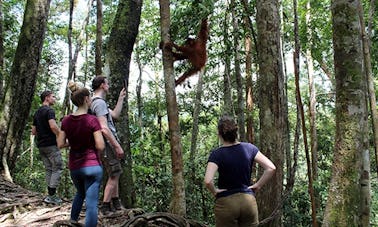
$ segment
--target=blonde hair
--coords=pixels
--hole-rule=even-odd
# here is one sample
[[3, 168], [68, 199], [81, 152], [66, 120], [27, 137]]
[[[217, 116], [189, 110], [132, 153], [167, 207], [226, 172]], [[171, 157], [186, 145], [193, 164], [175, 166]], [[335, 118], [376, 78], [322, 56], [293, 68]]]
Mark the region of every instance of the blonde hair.
[[84, 104], [85, 98], [85, 97], [90, 96], [90, 94], [89, 90], [78, 83], [73, 81], [69, 81], [68, 86], [68, 88], [71, 92], [71, 100], [74, 105], [78, 107]]

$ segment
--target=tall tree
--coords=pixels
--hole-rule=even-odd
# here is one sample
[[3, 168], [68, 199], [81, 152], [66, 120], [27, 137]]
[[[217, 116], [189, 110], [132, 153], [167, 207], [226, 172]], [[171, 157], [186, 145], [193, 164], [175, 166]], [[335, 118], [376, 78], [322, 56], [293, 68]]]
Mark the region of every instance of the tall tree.
[[225, 51], [224, 56], [224, 62], [225, 68], [223, 78], [223, 83], [224, 83], [223, 87], [224, 91], [223, 96], [223, 103], [224, 101], [223, 108], [224, 108], [223, 113], [226, 114], [233, 116], [234, 112], [234, 109], [232, 100], [231, 79], [231, 58], [230, 60], [231, 52], [231, 43], [229, 39], [229, 33], [228, 29], [229, 25], [228, 22], [230, 21], [229, 18], [229, 14], [227, 11], [225, 14], [225, 18], [223, 24], [223, 31]]
[[359, 8], [359, 12], [363, 42], [363, 47], [364, 51], [363, 52], [365, 67], [365, 71], [368, 83], [369, 100], [373, 133], [374, 143], [374, 147], [376, 170], [378, 175], [378, 112], [376, 106], [376, 98], [374, 84], [374, 79], [372, 70], [370, 50], [372, 49], [370, 44], [372, 24], [375, 5], [374, 1], [372, 0], [370, 3], [368, 23], [367, 27], [368, 33], [365, 32], [364, 13], [362, 5], [360, 0]]
[[3, 87], [4, 77], [3, 75], [4, 71], [3, 66], [4, 68], [4, 56], [3, 33], [3, 6], [2, 8], [3, 3], [2, 0], [0, 0], [0, 100], [2, 100], [3, 94]]
[[70, 93], [68, 87], [68, 85], [69, 81], [77, 79], [76, 78], [76, 67], [79, 54], [82, 49], [83, 45], [83, 40], [84, 42], [88, 23], [89, 23], [90, 11], [92, 7], [92, 4], [94, 0], [88, 0], [86, 13], [80, 31], [79, 35], [76, 40], [76, 44], [74, 53], [72, 55], [72, 34], [73, 30], [72, 26], [73, 12], [76, 6], [77, 2], [78, 1], [72, 0], [70, 2], [70, 8], [69, 27], [67, 35], [69, 50], [69, 67], [67, 80], [66, 87], [66, 91], [63, 103], [63, 112], [65, 113], [69, 113], [71, 108], [70, 103]]
[[245, 56], [246, 84], [246, 123], [247, 121], [246, 129], [247, 127], [246, 136], [246, 140], [251, 143], [255, 142], [254, 141], [254, 124], [253, 115], [254, 107], [253, 92], [252, 69], [252, 62], [253, 58], [258, 53], [253, 54], [253, 50], [255, 50], [256, 44], [255, 33], [250, 17], [251, 16], [249, 3], [248, 0], [242, 0], [243, 7], [245, 12], [243, 17], [245, 30], [245, 48], [246, 52]]
[[26, 3], [24, 17], [19, 39], [10, 74], [9, 88], [4, 95], [4, 103], [1, 103], [0, 116], [0, 153], [2, 162], [0, 170], [7, 180], [12, 181], [10, 170], [15, 166], [15, 161], [19, 151], [20, 145], [22, 141], [24, 129], [28, 118], [35, 89], [36, 80], [38, 73], [38, 69], [45, 35], [46, 25], [50, 7], [50, 0], [28, 0]]
[[[131, 57], [139, 28], [141, 14], [141, 10], [143, 2], [142, 0], [119, 0], [117, 11], [113, 24], [109, 38], [108, 48], [106, 52], [107, 60], [110, 71], [109, 79], [113, 85], [113, 88], [110, 94], [110, 103], [114, 104], [116, 102], [119, 95], [119, 91], [124, 87], [128, 90]], [[136, 199], [132, 170], [132, 161], [130, 145], [129, 114], [128, 116], [129, 107], [128, 92], [123, 107], [123, 113], [117, 126], [122, 125], [122, 127], [118, 127], [120, 134], [121, 144], [124, 148], [125, 154], [125, 164], [123, 168], [126, 174], [122, 174], [120, 181], [120, 197], [126, 207], [133, 207], [135, 203]]]
[[239, 52], [241, 47], [239, 43], [239, 24], [236, 9], [237, 9], [235, 0], [231, 0], [231, 10], [233, 29], [233, 52], [235, 69], [234, 73], [235, 77], [235, 83], [237, 95], [237, 106], [236, 104], [237, 109], [236, 113], [237, 117], [239, 136], [240, 141], [246, 141], [245, 125], [245, 121], [244, 110], [245, 104], [243, 96], [244, 92], [243, 85], [243, 81], [241, 73], [240, 60], [240, 56]]
[[361, 37], [361, 27], [358, 8], [359, 0], [353, 0], [349, 1], [341, 0], [332, 0], [333, 34], [336, 89], [336, 131], [334, 156], [332, 168], [332, 176], [328, 194], [328, 198], [324, 217], [323, 226], [370, 226], [369, 220], [370, 210], [370, 196], [365, 193], [370, 190], [370, 172], [364, 165], [369, 158], [368, 144], [367, 109], [367, 99], [366, 94], [367, 88], [366, 77], [364, 73], [363, 47]]
[[[163, 47], [163, 64], [165, 88], [165, 93], [167, 106], [167, 110], [169, 129], [169, 133], [171, 153], [171, 159], [173, 188], [172, 193], [171, 206], [170, 208], [172, 213], [184, 216], [186, 215], [185, 188], [185, 183], [183, 175], [183, 158], [180, 132], [178, 108], [176, 97], [172, 53]], [[170, 27], [170, 0], [159, 0], [160, 6], [161, 34], [161, 40], [165, 43], [170, 42], [170, 37], [169, 33]]]
[[[268, 0], [266, 1], [257, 1], [257, 20], [259, 76], [258, 80], [259, 94], [259, 98], [258, 103], [260, 111], [260, 142], [259, 147], [273, 162], [276, 166], [276, 173], [268, 184], [259, 193], [258, 199], [259, 209], [259, 217], [264, 218], [269, 217], [280, 201], [283, 188], [283, 162], [285, 153], [288, 152], [288, 128], [286, 88], [285, 79], [283, 71], [281, 46], [280, 37], [280, 27], [279, 0]], [[280, 212], [266, 225], [275, 227], [281, 226], [280, 217]]]
[[306, 159], [307, 167], [308, 187], [308, 191], [310, 195], [312, 223], [313, 227], [318, 227], [316, 216], [316, 210], [314, 194], [313, 179], [313, 175], [310, 155], [309, 148], [308, 150], [307, 133], [304, 110], [302, 100], [300, 89], [300, 82], [299, 84], [300, 76], [300, 47], [298, 29], [299, 31], [298, 21], [297, 4], [297, 0], [293, 0], [294, 20], [294, 58], [293, 56], [294, 62], [294, 71], [295, 77], [296, 93], [296, 98], [297, 110], [301, 113], [297, 116], [300, 116], [301, 123], [302, 127], [302, 131], [304, 147]]
[[95, 75], [101, 75], [102, 73], [102, 25], [103, 19], [102, 4], [102, 0], [96, 0], [96, 36], [95, 55]]
[[310, 136], [311, 140], [310, 143], [312, 158], [312, 171], [314, 180], [318, 179], [317, 178], [318, 158], [318, 150], [317, 152], [318, 146], [317, 138], [316, 119], [316, 90], [314, 78], [314, 70], [313, 59], [311, 54], [312, 38], [312, 29], [310, 29], [311, 17], [311, 2], [312, 1], [308, 0], [306, 6], [306, 15], [307, 45], [308, 45], [305, 51], [306, 58], [307, 70], [309, 82], [309, 91], [310, 95], [309, 106], [309, 112]]

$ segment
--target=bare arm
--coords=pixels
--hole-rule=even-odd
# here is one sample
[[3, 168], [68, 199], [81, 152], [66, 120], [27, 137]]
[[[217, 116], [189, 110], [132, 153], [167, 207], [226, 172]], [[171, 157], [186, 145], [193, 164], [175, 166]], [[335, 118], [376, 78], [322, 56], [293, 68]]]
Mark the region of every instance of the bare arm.
[[97, 130], [99, 131], [95, 131], [93, 134], [95, 142], [95, 146], [98, 151], [101, 152], [105, 149], [105, 143], [103, 137], [102, 130]]
[[117, 154], [118, 158], [122, 158], [124, 154], [124, 152], [122, 148], [116, 139], [111, 131], [108, 126], [106, 117], [104, 116], [99, 116], [97, 117], [100, 123], [102, 130], [101, 130], [103, 135], [112, 146], [115, 150]]
[[52, 119], [48, 120], [48, 121], [50, 128], [54, 134], [58, 137], [58, 136], [60, 132], [60, 130], [55, 120], [56, 119]]
[[60, 132], [57, 138], [57, 144], [58, 148], [68, 147], [70, 145], [67, 142], [66, 135], [64, 131], [60, 131]]
[[225, 189], [217, 189], [214, 184], [214, 178], [215, 174], [218, 169], [218, 167], [215, 163], [211, 162], [210, 161], [207, 165], [207, 167], [204, 179], [204, 183], [206, 187], [211, 193], [213, 196], [217, 196], [215, 195], [220, 192], [225, 191]]
[[36, 126], [32, 125], [31, 132], [32, 135], [37, 135]]
[[258, 164], [264, 168], [264, 170], [263, 174], [257, 182], [248, 188], [254, 189], [252, 190], [256, 191], [260, 190], [262, 186], [266, 184], [270, 178], [274, 175], [276, 168], [274, 164], [272, 163], [270, 159], [269, 159], [264, 155], [260, 152], [258, 152], [255, 158], [255, 160]]
[[120, 93], [118, 98], [117, 103], [114, 109], [109, 111], [111, 112], [110, 113], [113, 119], [118, 119], [121, 113], [123, 105], [124, 99], [126, 96], [126, 88], [123, 88]]

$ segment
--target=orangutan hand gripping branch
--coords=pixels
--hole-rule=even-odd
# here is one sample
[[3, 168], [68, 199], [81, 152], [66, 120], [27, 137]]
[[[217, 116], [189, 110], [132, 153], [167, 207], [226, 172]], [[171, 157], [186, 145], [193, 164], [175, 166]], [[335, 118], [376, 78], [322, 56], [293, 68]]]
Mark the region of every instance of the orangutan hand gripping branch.
[[[203, 19], [201, 24], [201, 28], [196, 38], [196, 39], [191, 38], [187, 38], [186, 42], [181, 47], [173, 42], [165, 43], [164, 47], [172, 51], [174, 61], [188, 59], [191, 64], [191, 68], [187, 71], [175, 81], [175, 86], [182, 84], [186, 79], [200, 71], [204, 67], [207, 60], [206, 44], [208, 37], [208, 29], [207, 18]], [[173, 47], [175, 50], [174, 52]]]

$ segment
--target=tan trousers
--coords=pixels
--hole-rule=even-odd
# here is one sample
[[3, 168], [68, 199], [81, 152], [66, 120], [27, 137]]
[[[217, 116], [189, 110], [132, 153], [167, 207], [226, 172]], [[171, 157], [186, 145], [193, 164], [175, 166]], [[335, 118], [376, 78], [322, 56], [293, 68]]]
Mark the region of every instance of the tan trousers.
[[232, 195], [224, 197], [219, 198], [216, 200], [214, 209], [216, 225], [218, 227], [256, 227], [258, 224], [258, 210], [256, 200], [254, 196], [250, 194], [242, 193], [237, 193]]

